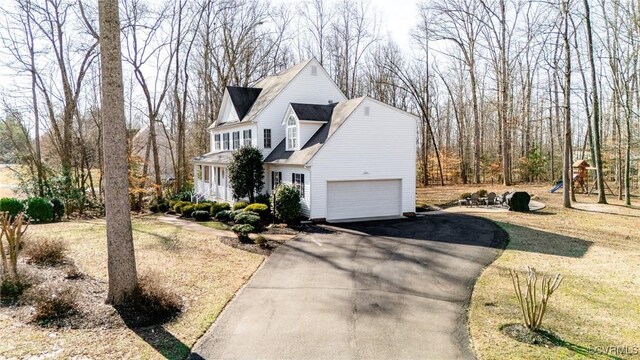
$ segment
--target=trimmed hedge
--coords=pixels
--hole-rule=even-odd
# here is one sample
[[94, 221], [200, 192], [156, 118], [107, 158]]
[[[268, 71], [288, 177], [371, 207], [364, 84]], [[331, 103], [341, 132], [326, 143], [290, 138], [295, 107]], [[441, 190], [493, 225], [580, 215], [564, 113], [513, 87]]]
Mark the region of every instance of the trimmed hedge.
[[192, 217], [197, 221], [208, 221], [210, 218], [210, 214], [208, 211], [204, 210], [197, 210], [192, 213]]
[[254, 215], [250, 213], [244, 213], [243, 211], [243, 213], [236, 215], [234, 221], [237, 224], [246, 224], [251, 225], [254, 227], [258, 227], [260, 224], [260, 217], [256, 215]]
[[208, 202], [200, 202], [202, 203], [194, 204], [196, 210], [204, 210], [209, 211], [211, 208], [212, 203]]
[[24, 206], [22, 202], [17, 199], [5, 197], [0, 199], [0, 212], [8, 212], [11, 217], [15, 216], [24, 211]]
[[172, 208], [176, 213], [181, 214], [182, 214], [182, 208], [185, 206], [191, 205], [191, 203], [187, 201], [180, 201], [176, 203], [175, 203], [173, 207]]
[[239, 225], [234, 225], [231, 229], [238, 237], [241, 241], [246, 242], [250, 241], [249, 236], [250, 233], [255, 231], [255, 229], [252, 225], [246, 224], [237, 224]]
[[243, 209], [238, 209], [240, 210], [235, 210], [231, 212], [231, 220], [234, 221], [235, 221], [236, 216], [238, 216], [240, 214], [244, 213]]
[[54, 221], [54, 208], [52, 203], [47, 199], [39, 197], [34, 197], [27, 200], [27, 206], [26, 213], [32, 223], [46, 223]]
[[181, 207], [181, 213], [182, 217], [187, 218], [191, 217], [193, 212], [197, 210], [196, 209], [195, 205], [191, 204], [187, 205], [185, 205]]
[[238, 201], [240, 202], [236, 202], [233, 206], [233, 210], [239, 210], [244, 209], [247, 205], [248, 207], [249, 203], [244, 201]]
[[262, 220], [268, 220], [269, 217], [271, 213], [269, 207], [265, 204], [259, 203], [255, 203], [249, 205], [243, 209], [244, 212], [251, 211], [249, 212], [254, 212], [258, 214]]
[[232, 219], [232, 212], [229, 210], [224, 210], [217, 212], [215, 215], [215, 219], [222, 221], [231, 221]]
[[224, 202], [220, 202], [220, 203], [215, 202], [211, 205], [210, 209], [210, 213], [214, 215], [220, 212], [221, 211], [227, 210], [231, 210], [231, 207], [229, 203]]

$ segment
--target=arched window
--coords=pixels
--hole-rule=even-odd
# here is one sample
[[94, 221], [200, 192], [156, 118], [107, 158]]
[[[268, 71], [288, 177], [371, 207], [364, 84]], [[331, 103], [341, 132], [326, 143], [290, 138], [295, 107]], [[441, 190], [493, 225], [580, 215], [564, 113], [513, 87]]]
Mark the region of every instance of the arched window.
[[298, 135], [297, 122], [295, 117], [292, 114], [287, 120], [286, 126], [287, 132], [287, 150], [297, 150], [297, 143], [298, 145], [297, 139]]

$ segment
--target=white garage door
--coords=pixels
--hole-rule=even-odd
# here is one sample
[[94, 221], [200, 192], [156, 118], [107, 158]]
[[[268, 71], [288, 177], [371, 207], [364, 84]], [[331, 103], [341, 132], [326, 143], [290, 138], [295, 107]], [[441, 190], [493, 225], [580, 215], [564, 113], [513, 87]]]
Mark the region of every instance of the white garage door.
[[394, 180], [377, 180], [355, 181], [331, 181], [327, 183], [327, 221], [335, 220], [378, 217], [393, 216], [397, 216], [401, 215], [401, 205], [402, 201], [401, 190], [401, 179]]

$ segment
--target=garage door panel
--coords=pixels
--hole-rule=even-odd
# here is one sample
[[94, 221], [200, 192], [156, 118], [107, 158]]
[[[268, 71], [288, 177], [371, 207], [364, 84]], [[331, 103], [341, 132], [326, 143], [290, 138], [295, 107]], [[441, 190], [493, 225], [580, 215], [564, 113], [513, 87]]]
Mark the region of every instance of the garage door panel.
[[340, 181], [329, 181], [327, 184], [327, 220], [391, 216], [397, 216], [401, 214], [401, 179], [393, 180]]

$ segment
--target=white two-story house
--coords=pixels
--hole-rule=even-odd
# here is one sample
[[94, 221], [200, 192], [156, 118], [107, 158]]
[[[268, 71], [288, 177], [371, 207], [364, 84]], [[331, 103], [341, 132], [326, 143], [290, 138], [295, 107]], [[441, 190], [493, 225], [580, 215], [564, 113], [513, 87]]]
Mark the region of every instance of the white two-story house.
[[303, 214], [312, 219], [340, 220], [391, 217], [397, 217], [415, 212], [415, 198], [417, 118], [413, 115], [368, 97], [347, 99], [316, 59], [312, 59], [296, 65], [278, 74], [264, 78], [251, 87], [228, 87], [225, 91], [217, 120], [210, 126], [211, 151], [194, 159], [194, 186], [197, 194], [211, 200], [235, 202], [228, 178], [227, 167], [234, 151], [245, 145], [251, 145], [262, 150], [265, 164], [265, 183], [264, 192], [269, 194], [281, 182], [290, 183], [298, 187], [301, 193]]

